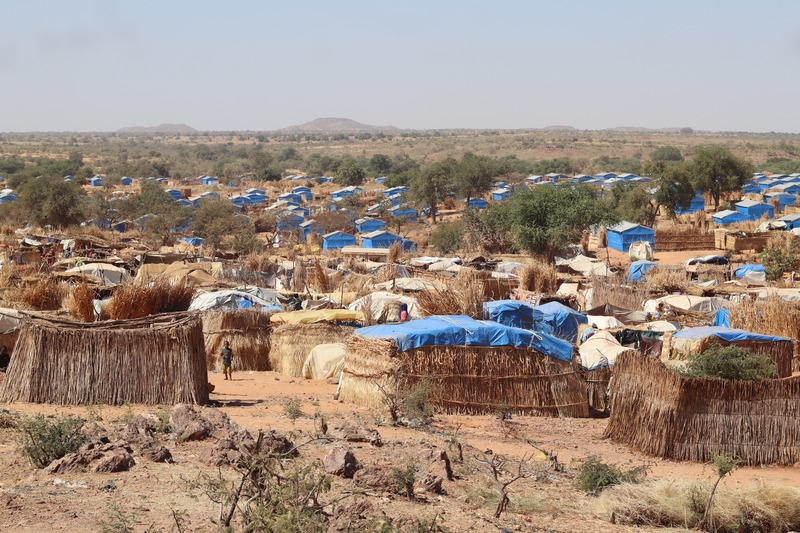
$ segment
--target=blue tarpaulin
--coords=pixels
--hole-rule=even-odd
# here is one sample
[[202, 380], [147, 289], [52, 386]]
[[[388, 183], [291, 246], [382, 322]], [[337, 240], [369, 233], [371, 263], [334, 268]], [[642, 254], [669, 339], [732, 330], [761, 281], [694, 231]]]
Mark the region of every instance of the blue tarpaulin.
[[740, 278], [751, 272], [765, 272], [765, 269], [763, 265], [755, 264], [746, 264], [736, 268], [734, 272], [734, 277]]
[[783, 341], [790, 340], [785, 338], [759, 334], [743, 330], [724, 327], [711, 326], [699, 327], [685, 329], [674, 333], [673, 338], [691, 339], [690, 340], [705, 338], [711, 335], [728, 342], [747, 341], [762, 341], [766, 342]]
[[648, 272], [657, 266], [657, 263], [644, 260], [639, 260], [631, 263], [626, 281], [629, 282], [640, 282]]
[[572, 343], [576, 343], [579, 324], [588, 322], [587, 317], [568, 307], [556, 302], [552, 302], [535, 307], [516, 300], [502, 300], [484, 303], [484, 317], [510, 327], [517, 327], [548, 334]]
[[546, 355], [566, 361], [572, 361], [573, 348], [571, 344], [546, 334], [538, 333], [518, 328], [508, 327], [493, 321], [480, 321], [462, 315], [434, 316], [403, 323], [379, 325], [357, 329], [353, 334], [366, 338], [393, 340], [401, 352], [425, 346], [499, 346], [530, 347]]
[[730, 311], [727, 309], [719, 309], [714, 316], [714, 326], [729, 328], [730, 326]]

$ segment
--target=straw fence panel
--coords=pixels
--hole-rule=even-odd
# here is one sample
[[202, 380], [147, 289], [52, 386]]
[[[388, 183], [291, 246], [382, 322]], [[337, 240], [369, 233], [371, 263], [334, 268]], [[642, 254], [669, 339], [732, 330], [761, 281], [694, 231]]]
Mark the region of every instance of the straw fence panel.
[[272, 370], [280, 373], [288, 377], [303, 377], [303, 365], [311, 350], [318, 345], [323, 344], [341, 342], [346, 342], [356, 327], [326, 323], [315, 323], [313, 324], [282, 324], [274, 328], [271, 337], [271, 346], [269, 354], [269, 358]]
[[800, 420], [796, 417], [800, 407], [800, 376], [754, 382], [733, 381], [711, 378], [685, 378], [667, 368], [658, 360], [626, 353], [618, 357], [612, 387], [611, 416], [604, 436], [651, 455], [670, 459], [708, 462], [715, 453], [737, 456], [747, 465], [770, 464], [790, 465], [800, 461]]
[[149, 404], [208, 403], [208, 385], [205, 361], [205, 350], [200, 317], [194, 313], [175, 313], [141, 319], [86, 323], [79, 323], [30, 317], [23, 321], [6, 381], [0, 388], [0, 402], [15, 402], [50, 403], [63, 405], [96, 403], [119, 404], [127, 402]]
[[340, 399], [373, 408], [382, 407], [385, 394], [392, 394], [397, 390], [407, 390], [424, 381], [430, 381], [433, 395], [428, 399], [444, 413], [471, 414], [493, 413], [502, 402], [517, 413], [542, 416], [588, 417], [588, 407], [585, 383], [572, 364], [545, 355], [531, 349], [510, 347], [448, 346], [426, 346], [400, 353], [392, 341], [369, 339], [353, 336], [348, 344], [340, 393]]
[[229, 342], [233, 353], [232, 370], [237, 371], [266, 371], [271, 369], [269, 358], [272, 326], [270, 322], [271, 313], [246, 309], [230, 311], [210, 311], [203, 313], [202, 317], [205, 342], [207, 369], [221, 369], [221, 353], [225, 340]]

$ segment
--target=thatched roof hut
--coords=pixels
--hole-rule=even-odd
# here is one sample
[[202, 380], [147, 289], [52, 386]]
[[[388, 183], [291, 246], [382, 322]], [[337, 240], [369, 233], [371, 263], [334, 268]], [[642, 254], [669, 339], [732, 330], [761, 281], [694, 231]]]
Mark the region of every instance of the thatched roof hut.
[[356, 328], [353, 324], [353, 320], [363, 321], [364, 313], [348, 310], [321, 310], [317, 311], [300, 311], [274, 314], [271, 319], [274, 328], [271, 336], [270, 363], [273, 370], [289, 377], [303, 377], [303, 366], [311, 350], [320, 344], [345, 342]]
[[374, 326], [357, 330], [348, 343], [343, 376], [340, 389], [340, 398], [368, 407], [380, 408], [386, 396], [400, 390], [408, 390], [424, 380], [430, 380], [433, 391], [429, 400], [447, 413], [482, 414], [494, 412], [504, 402], [515, 412], [534, 415], [584, 417], [588, 416], [586, 385], [574, 367], [572, 345], [548, 335], [504, 326], [492, 321], [478, 321], [465, 316], [433, 316], [427, 318], [397, 325]]
[[797, 413], [800, 409], [800, 376], [762, 381], [738, 381], [715, 378], [685, 378], [670, 370], [659, 360], [627, 352], [617, 358], [611, 392], [611, 416], [604, 436], [651, 455], [678, 460], [709, 461], [714, 453], [736, 456], [748, 465], [773, 464], [790, 465], [800, 461], [800, 424], [797, 420]]
[[792, 376], [792, 364], [794, 348], [793, 342], [789, 339], [718, 326], [689, 328], [673, 333], [667, 344], [669, 348], [666, 355], [671, 359], [684, 359], [688, 354], [701, 352], [715, 344], [723, 346], [734, 345], [745, 348], [753, 352], [769, 356], [776, 365], [779, 378]]
[[100, 402], [108, 404], [135, 403], [153, 404], [208, 403], [208, 389], [204, 344], [200, 317], [193, 313], [173, 313], [131, 320], [79, 323], [34, 317], [24, 319], [6, 380], [0, 388], [0, 402], [22, 402], [68, 404], [87, 404]]
[[270, 321], [271, 312], [249, 309], [227, 311], [208, 311], [202, 313], [203, 333], [204, 333], [207, 367], [210, 371], [221, 366], [221, 358], [220, 353], [225, 341], [228, 341], [233, 352], [232, 366], [234, 371], [266, 371], [271, 369], [269, 357], [271, 342], [272, 323]]

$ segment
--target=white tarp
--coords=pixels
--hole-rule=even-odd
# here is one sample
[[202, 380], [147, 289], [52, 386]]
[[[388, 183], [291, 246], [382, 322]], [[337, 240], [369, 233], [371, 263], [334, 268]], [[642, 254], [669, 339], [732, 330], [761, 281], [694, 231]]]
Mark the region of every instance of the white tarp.
[[399, 304], [406, 303], [409, 319], [417, 319], [422, 318], [415, 298], [392, 293], [379, 291], [358, 299], [351, 303], [347, 308], [350, 310], [363, 312], [367, 302], [370, 302], [370, 308], [372, 316], [379, 320], [396, 322], [398, 317], [387, 316], [388, 308], [399, 308]]
[[660, 304], [664, 304], [673, 307], [685, 310], [704, 312], [711, 313], [723, 308], [728, 307], [729, 302], [723, 298], [715, 297], [707, 297], [684, 295], [672, 295], [644, 302], [644, 311], [648, 313], [657, 313]]
[[72, 274], [81, 274], [94, 276], [103, 280], [105, 285], [112, 285], [122, 283], [130, 278], [130, 274], [123, 268], [108, 264], [102, 263], [88, 263], [83, 265], [72, 268], [65, 272]]
[[339, 375], [343, 367], [346, 348], [346, 343], [329, 343], [315, 346], [310, 352], [303, 365], [303, 377], [307, 379], [319, 380], [326, 379]]
[[611, 332], [605, 331], [601, 331], [596, 333], [578, 348], [582, 366], [589, 370], [609, 365], [614, 365], [617, 356], [621, 353], [631, 349], [621, 346]]

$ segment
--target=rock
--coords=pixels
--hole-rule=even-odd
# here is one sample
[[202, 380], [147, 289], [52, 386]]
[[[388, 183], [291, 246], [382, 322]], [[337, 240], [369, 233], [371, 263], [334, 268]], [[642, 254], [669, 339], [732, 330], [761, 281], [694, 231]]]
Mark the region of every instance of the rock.
[[141, 455], [151, 461], [159, 463], [173, 463], [173, 458], [170, 451], [167, 448], [156, 441], [151, 441], [143, 446], [141, 450]]
[[155, 439], [158, 431], [162, 424], [162, 420], [152, 414], [147, 413], [145, 414], [139, 414], [132, 419], [125, 427], [122, 431], [122, 437], [130, 442], [145, 444]]
[[362, 467], [351, 450], [341, 446], [335, 446], [323, 460], [323, 464], [324, 468], [327, 473], [346, 478], [350, 478]]
[[330, 425], [328, 429], [327, 437], [339, 439], [349, 442], [367, 442], [374, 446], [379, 447], [384, 444], [380, 435], [376, 430], [362, 426], [354, 422], [347, 421], [342, 423]]
[[383, 466], [378, 466], [368, 467], [364, 466], [355, 473], [353, 477], [353, 481], [358, 484], [367, 486], [378, 491], [394, 493], [398, 492], [397, 484], [393, 470], [389, 467]]
[[198, 440], [202, 440], [211, 435], [211, 428], [208, 422], [203, 418], [198, 410], [187, 404], [178, 404], [173, 409], [170, 415], [170, 425], [175, 435], [175, 439], [179, 442]]
[[417, 461], [423, 468], [427, 472], [431, 473], [449, 481], [453, 481], [453, 474], [450, 461], [446, 451], [438, 448], [423, 448], [416, 456]]
[[422, 488], [429, 492], [436, 494], [441, 494], [444, 492], [442, 487], [443, 481], [443, 477], [429, 473], [424, 473], [417, 481], [418, 485]]
[[93, 469], [95, 472], [104, 473], [121, 472], [130, 470], [136, 463], [131, 454], [119, 447], [116, 452], [105, 456], [99, 460]]

